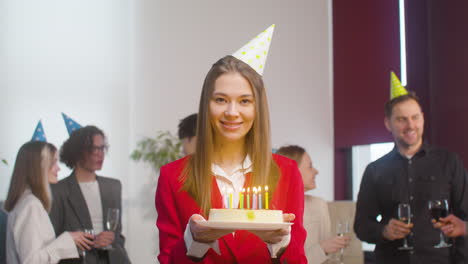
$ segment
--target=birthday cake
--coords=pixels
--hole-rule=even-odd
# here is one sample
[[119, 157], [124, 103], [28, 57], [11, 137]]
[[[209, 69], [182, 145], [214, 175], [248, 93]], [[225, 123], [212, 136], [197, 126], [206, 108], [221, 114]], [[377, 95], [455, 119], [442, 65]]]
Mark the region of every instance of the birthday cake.
[[209, 216], [209, 221], [216, 222], [234, 222], [257, 223], [283, 223], [283, 212], [280, 210], [260, 210], [238, 209], [210, 209]]

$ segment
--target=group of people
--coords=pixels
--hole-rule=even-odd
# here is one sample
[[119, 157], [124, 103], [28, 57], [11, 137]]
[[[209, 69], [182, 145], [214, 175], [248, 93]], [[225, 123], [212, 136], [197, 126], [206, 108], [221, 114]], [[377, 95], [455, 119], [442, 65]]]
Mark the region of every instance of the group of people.
[[[8, 264], [31, 263], [37, 264], [46, 263], [76, 263], [99, 264], [130, 263], [124, 247], [124, 238], [121, 234], [121, 218], [117, 219], [119, 225], [113, 230], [106, 230], [105, 225], [107, 208], [115, 208], [121, 211], [121, 184], [118, 180], [96, 175], [96, 171], [101, 170], [107, 148], [106, 138], [102, 130], [94, 126], [86, 126], [74, 131], [64, 143], [59, 152], [53, 144], [43, 141], [31, 141], [24, 144], [18, 151], [8, 192], [4, 207], [8, 214], [6, 238], [6, 260]], [[59, 170], [58, 159], [68, 167], [73, 170], [71, 175], [59, 182], [57, 176]]]
[[[161, 167], [155, 201], [158, 214], [157, 225], [159, 232], [160, 253], [158, 257], [160, 263], [189, 263], [201, 261], [205, 263], [307, 263], [304, 247], [306, 233], [303, 222], [304, 208], [307, 208], [307, 215], [315, 214], [317, 221], [317, 233], [307, 235], [311, 246], [307, 251], [310, 263], [322, 263], [327, 259], [327, 255], [339, 251], [349, 243], [349, 237], [331, 236], [327, 205], [322, 199], [310, 196], [305, 207], [304, 202], [304, 192], [315, 188], [315, 177], [318, 171], [314, 169], [309, 155], [299, 146], [288, 146], [280, 149], [277, 154], [272, 154], [268, 105], [262, 77], [264, 62], [255, 64], [248, 57], [246, 49], [241, 48], [239, 52], [222, 58], [215, 63], [207, 74], [203, 85], [198, 114], [190, 115], [179, 124], [179, 138], [182, 140], [186, 157]], [[204, 226], [199, 221], [206, 221], [210, 208], [223, 208], [221, 197], [231, 190], [234, 205], [239, 204], [239, 193], [245, 186], [269, 186], [271, 197], [270, 208], [284, 211], [284, 222], [295, 222], [291, 227], [275, 230], [249, 230], [215, 229]], [[272, 26], [256, 38], [259, 42], [271, 39]], [[247, 50], [255, 50], [255, 42], [249, 42]], [[267, 50], [259, 54], [267, 56]]]
[[[274, 25], [232, 55], [225, 56], [213, 64], [203, 83], [198, 113], [183, 120], [179, 126], [179, 137], [183, 143], [185, 157], [161, 167], [155, 198], [160, 250], [158, 259], [161, 264], [178, 263], [324, 263], [329, 255], [345, 248], [349, 242], [349, 236], [331, 236], [328, 209], [324, 200], [303, 193], [316, 188], [315, 179], [318, 172], [313, 166], [309, 154], [300, 146], [284, 146], [272, 155], [268, 102], [262, 76]], [[354, 229], [359, 239], [376, 244], [377, 263], [466, 263], [468, 251], [465, 240], [467, 212], [467, 176], [461, 161], [457, 155], [423, 142], [424, 115], [418, 97], [406, 92], [392, 98], [385, 106], [385, 126], [392, 134], [395, 141], [395, 148], [382, 158], [368, 165], [363, 177], [358, 197]], [[58, 152], [52, 144], [45, 142], [27, 142], [19, 150], [5, 206], [9, 214], [7, 233], [7, 263], [80, 263], [84, 256], [86, 263], [128, 263], [120, 223], [116, 231], [106, 231], [103, 224], [107, 208], [121, 208], [121, 185], [118, 180], [97, 176], [95, 172], [102, 167], [107, 146], [105, 134], [93, 125], [74, 131]], [[239, 204], [241, 189], [247, 186], [269, 186], [270, 208], [284, 211], [283, 220], [295, 224], [276, 230], [254, 230], [216, 229], [203, 225], [211, 208], [223, 208], [223, 195], [233, 194], [233, 205]], [[427, 202], [433, 199], [448, 199], [451, 215], [436, 222], [428, 215]], [[397, 209], [400, 202], [411, 205], [411, 223], [398, 221]], [[439, 237], [439, 229], [454, 239], [452, 248], [433, 248]], [[71, 175], [57, 183], [58, 159], [74, 170]], [[412, 250], [399, 250], [405, 238], [411, 237]], [[306, 234], [305, 225], [314, 224], [311, 233]], [[95, 235], [87, 233], [84, 229], [94, 229]], [[105, 250], [111, 244], [114, 250]]]
[[[319, 197], [305, 194], [304, 199], [304, 218], [303, 223], [306, 230], [316, 230], [316, 232], [307, 234], [304, 250], [308, 263], [323, 263], [328, 260], [330, 255], [338, 252], [349, 244], [350, 238], [348, 235], [343, 236], [331, 235], [331, 221], [327, 203]], [[312, 190], [316, 188], [316, 183], [315, 179], [319, 171], [314, 167], [310, 156], [303, 147], [296, 145], [287, 145], [279, 148], [275, 153], [282, 156], [292, 159], [296, 162], [304, 185], [304, 192]], [[197, 113], [194, 113], [181, 120], [178, 127], [178, 136], [181, 141], [184, 155], [192, 155], [195, 151], [197, 117]]]
[[[210, 69], [203, 84], [196, 126], [195, 137], [186, 138], [184, 143], [193, 142], [195, 151], [182, 159], [171, 163], [161, 168], [155, 200], [158, 216], [157, 223], [160, 239], [159, 263], [295, 263], [322, 263], [327, 260], [327, 255], [346, 247], [349, 238], [329, 235], [329, 218], [325, 202], [318, 197], [304, 196], [304, 191], [315, 188], [314, 178], [317, 173], [313, 166], [309, 155], [300, 146], [287, 146], [280, 148], [276, 154], [271, 154], [270, 127], [265, 89], [262, 78], [263, 69], [249, 59], [236, 52], [217, 61]], [[361, 240], [376, 244], [375, 252], [377, 263], [466, 263], [468, 251], [465, 240], [467, 212], [467, 175], [459, 157], [453, 153], [423, 142], [424, 115], [418, 98], [404, 89], [398, 81], [398, 85], [392, 86], [391, 99], [385, 106], [384, 125], [394, 138], [395, 146], [392, 151], [380, 159], [368, 165], [361, 183], [354, 222], [354, 230]], [[206, 221], [209, 208], [222, 208], [221, 196], [227, 195], [226, 190], [233, 190], [235, 195], [245, 186], [258, 185], [268, 185], [272, 191], [271, 207], [284, 211], [284, 220], [295, 223], [290, 227], [271, 231], [218, 229], [202, 226], [199, 221]], [[434, 199], [448, 199], [451, 215], [434, 220], [428, 213], [428, 201]], [[399, 221], [397, 209], [402, 202], [411, 205], [411, 223]], [[442, 248], [433, 247], [440, 237], [439, 230], [454, 239], [452, 247]], [[318, 222], [316, 229], [306, 235], [304, 227], [311, 218]], [[399, 250], [408, 234], [411, 236], [411, 250]], [[239, 198], [234, 195], [234, 204], [238, 204]], [[248, 48], [255, 49], [251, 41]], [[245, 55], [245, 49], [239, 53]]]

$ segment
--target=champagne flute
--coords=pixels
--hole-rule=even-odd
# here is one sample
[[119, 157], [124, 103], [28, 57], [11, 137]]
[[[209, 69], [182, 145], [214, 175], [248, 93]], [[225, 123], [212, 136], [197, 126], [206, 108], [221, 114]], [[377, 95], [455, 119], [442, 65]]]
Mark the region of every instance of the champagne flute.
[[[448, 200], [446, 199], [442, 199], [438, 200], [429, 200], [428, 205], [432, 218], [436, 220], [437, 222], [442, 217], [446, 217], [448, 214]], [[440, 231], [440, 240], [438, 244], [433, 247], [436, 248], [444, 248], [451, 247], [452, 245], [446, 242], [446, 240], [445, 236], [441, 230]]]
[[[117, 229], [119, 224], [120, 215], [120, 211], [119, 208], [108, 208], [107, 210], [106, 225], [106, 229], [109, 231], [113, 231], [114, 233]], [[107, 246], [102, 249], [110, 250], [114, 249], [113, 248], [111, 244]]]
[[[400, 203], [398, 206], [398, 219], [406, 224], [410, 224], [411, 222], [411, 209], [410, 204], [404, 203]], [[407, 236], [406, 238], [405, 236], [403, 246], [402, 246], [397, 249], [402, 250], [412, 250], [413, 248], [412, 246], [408, 246]]]
[[[336, 225], [336, 232], [338, 236], [342, 237], [346, 235], [349, 231], [349, 222], [346, 220], [340, 220], [342, 221], [338, 221]], [[345, 263], [343, 261], [344, 248], [341, 248], [340, 250], [338, 263], [341, 264]]]

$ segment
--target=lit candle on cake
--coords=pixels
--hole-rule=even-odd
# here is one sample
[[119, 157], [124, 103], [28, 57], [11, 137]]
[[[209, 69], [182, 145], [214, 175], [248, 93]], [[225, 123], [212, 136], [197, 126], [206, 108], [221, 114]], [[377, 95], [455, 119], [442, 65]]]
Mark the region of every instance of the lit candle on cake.
[[247, 190], [247, 203], [246, 208], [249, 209], [250, 209], [250, 187], [248, 187]]
[[253, 210], [257, 209], [257, 188], [255, 187], [253, 187], [253, 193], [254, 191], [253, 195], [252, 204], [252, 209], [255, 209]]
[[244, 198], [245, 188], [243, 188], [242, 191], [239, 196], [240, 196], [240, 209], [244, 209]]
[[269, 209], [269, 197], [268, 190], [268, 186], [265, 186], [265, 209]]
[[232, 209], [233, 209], [233, 191], [234, 190], [230, 189], [229, 194], [229, 208]]
[[228, 208], [228, 202], [226, 198], [226, 194], [225, 196], [226, 190], [224, 186], [221, 191], [222, 203], [223, 208]]
[[262, 197], [261, 190], [261, 186], [259, 186], [258, 189], [258, 194], [259, 192], [258, 197], [258, 209], [263, 209], [262, 206]]

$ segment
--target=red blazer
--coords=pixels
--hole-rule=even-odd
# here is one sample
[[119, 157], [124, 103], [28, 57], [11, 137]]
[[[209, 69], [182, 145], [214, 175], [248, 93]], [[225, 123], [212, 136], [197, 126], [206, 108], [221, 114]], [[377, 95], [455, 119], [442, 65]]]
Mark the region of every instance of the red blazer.
[[[184, 158], [161, 167], [155, 201], [158, 217], [156, 222], [159, 232], [160, 253], [158, 257], [161, 264], [170, 264], [195, 263], [186, 256], [187, 251], [184, 240], [184, 232], [189, 219], [194, 214], [204, 215], [196, 201], [185, 191], [181, 191], [182, 184], [178, 179], [188, 158]], [[303, 225], [304, 191], [302, 178], [295, 162], [287, 158], [273, 154], [273, 158], [281, 170], [281, 175], [271, 201], [270, 209], [279, 209], [286, 213], [293, 213], [296, 217], [292, 226], [290, 243], [280, 259], [281, 264], [285, 259], [287, 264], [300, 263], [307, 263], [304, 251], [306, 232]], [[209, 249], [201, 263], [221, 263], [225, 264], [238, 263], [252, 263], [259, 264], [272, 262], [267, 245], [255, 235], [247, 231], [239, 230], [232, 234], [226, 235], [219, 239], [221, 255], [217, 254], [213, 249]], [[222, 208], [222, 199], [214, 177], [213, 176], [212, 208]], [[246, 175], [246, 186], [248, 184], [250, 177], [250, 173]]]

